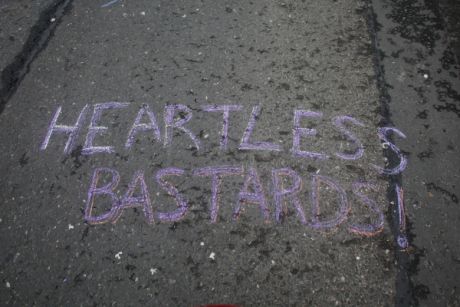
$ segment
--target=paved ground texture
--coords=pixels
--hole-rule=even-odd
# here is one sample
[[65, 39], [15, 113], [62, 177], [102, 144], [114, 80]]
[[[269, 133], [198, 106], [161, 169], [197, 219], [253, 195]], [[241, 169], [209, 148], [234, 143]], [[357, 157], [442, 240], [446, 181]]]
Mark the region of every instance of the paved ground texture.
[[0, 4], [0, 207], [0, 305], [79, 306], [201, 306], [214, 303], [247, 306], [460, 306], [460, 217], [459, 198], [460, 84], [459, 75], [460, 39], [459, 4], [455, 1], [390, 0], [260, 1], [67, 0], [47, 1], [3, 0]]

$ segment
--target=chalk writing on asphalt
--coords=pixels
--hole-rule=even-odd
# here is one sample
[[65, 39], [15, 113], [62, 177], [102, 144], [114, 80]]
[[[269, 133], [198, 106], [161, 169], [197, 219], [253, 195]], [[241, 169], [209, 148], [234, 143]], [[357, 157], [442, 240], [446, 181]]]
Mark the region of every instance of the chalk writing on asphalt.
[[[190, 181], [201, 178], [202, 182], [208, 181], [210, 186], [209, 218], [212, 224], [218, 222], [220, 201], [219, 197], [223, 183], [230, 177], [239, 176], [245, 179], [235, 200], [231, 219], [236, 221], [248, 205], [257, 206], [262, 220], [268, 223], [271, 219], [281, 223], [289, 205], [294, 210], [299, 222], [313, 229], [323, 230], [333, 228], [347, 222], [347, 217], [351, 208], [348, 195], [338, 182], [332, 178], [316, 174], [310, 175], [308, 179], [289, 167], [271, 169], [271, 183], [262, 182], [258, 169], [254, 166], [249, 167], [242, 165], [209, 165], [189, 170], [173, 167], [158, 169], [155, 174], [146, 174], [143, 169], [135, 171], [126, 190], [123, 195], [118, 195], [120, 174], [115, 168], [101, 167], [94, 169], [89, 186], [84, 217], [89, 224], [115, 223], [126, 209], [140, 207], [147, 223], [179, 221], [187, 215], [189, 204], [186, 198], [169, 179], [176, 176]], [[330, 123], [352, 146], [355, 152], [318, 152], [305, 150], [305, 146], [314, 141], [318, 133], [317, 129], [304, 127], [302, 123], [306, 120], [313, 121], [321, 121], [324, 117], [321, 112], [302, 109], [292, 110], [292, 142], [286, 146], [272, 142], [256, 140], [253, 136], [261, 113], [261, 105], [253, 105], [251, 109], [237, 148], [240, 151], [267, 152], [290, 155], [294, 159], [324, 161], [333, 157], [346, 161], [358, 160], [365, 155], [365, 148], [361, 140], [351, 131], [350, 127], [367, 129], [360, 120], [349, 115], [341, 115], [333, 117]], [[110, 111], [121, 111], [131, 106], [128, 102], [107, 102], [84, 106], [71, 124], [62, 122], [63, 108], [59, 106], [52, 117], [39, 149], [45, 151], [56, 135], [64, 135], [66, 141], [62, 149], [64, 155], [68, 155], [76, 148], [78, 136], [84, 136], [81, 153], [87, 156], [116, 154], [118, 149], [109, 139], [104, 137], [110, 127], [101, 125], [101, 119], [104, 113]], [[188, 137], [195, 150], [199, 151], [203, 147], [200, 138], [188, 126], [194, 119], [194, 111], [184, 104], [165, 104], [163, 114], [156, 114], [147, 103], [139, 107], [124, 141], [124, 150], [131, 150], [136, 140], [148, 135], [159, 144], [158, 150], [178, 145], [173, 140], [178, 132]], [[376, 201], [371, 198], [368, 191], [377, 191], [376, 185], [368, 182], [353, 182], [351, 194], [376, 217], [369, 223], [358, 224], [349, 222], [346, 228], [352, 233], [363, 236], [372, 236], [381, 232], [384, 224], [384, 216]], [[407, 137], [395, 127], [381, 127], [374, 132], [385, 147], [391, 150], [397, 158], [397, 165], [388, 166], [368, 165], [382, 175], [388, 176], [402, 173], [407, 165], [407, 159], [398, 147], [388, 139], [391, 133], [401, 138]], [[204, 105], [200, 107], [200, 112], [221, 114], [221, 125], [218, 129], [219, 150], [224, 152], [229, 149], [229, 135], [232, 113], [244, 111], [243, 105], [227, 104], [225, 105]], [[176, 204], [176, 209], [169, 212], [159, 212], [154, 209], [147, 182], [152, 180], [172, 198]], [[334, 216], [325, 218], [321, 216], [321, 206], [322, 192], [325, 188], [335, 193], [338, 206]], [[399, 245], [404, 249], [408, 246], [405, 230], [405, 216], [402, 187], [396, 186], [398, 199], [397, 208], [399, 215], [400, 235], [397, 240]], [[94, 209], [98, 196], [110, 197], [111, 205], [105, 212], [96, 214]], [[310, 212], [307, 213], [299, 195], [305, 185], [310, 187]], [[268, 199], [274, 200], [271, 205]], [[162, 115], [162, 124], [159, 119]]]

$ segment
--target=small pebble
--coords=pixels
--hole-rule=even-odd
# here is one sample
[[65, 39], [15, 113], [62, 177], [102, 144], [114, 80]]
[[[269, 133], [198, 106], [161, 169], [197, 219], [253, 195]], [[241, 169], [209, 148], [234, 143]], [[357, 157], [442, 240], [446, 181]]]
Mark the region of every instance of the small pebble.
[[212, 252], [211, 253], [209, 256], [210, 259], [215, 260], [215, 254], [216, 253]]

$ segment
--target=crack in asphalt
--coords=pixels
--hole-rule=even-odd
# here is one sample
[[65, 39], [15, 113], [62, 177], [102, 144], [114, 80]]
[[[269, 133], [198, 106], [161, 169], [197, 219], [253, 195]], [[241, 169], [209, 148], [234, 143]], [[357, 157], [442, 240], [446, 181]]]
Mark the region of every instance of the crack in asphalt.
[[52, 38], [56, 29], [62, 21], [63, 16], [69, 13], [72, 7], [73, 0], [58, 0], [51, 4], [41, 13], [37, 22], [31, 29], [28, 37], [21, 50], [10, 64], [5, 67], [1, 74], [0, 86], [0, 114], [3, 112], [8, 102], [14, 94], [29, 71], [31, 65], [40, 53], [45, 49]]
[[[413, 284], [410, 277], [411, 268], [418, 265], [418, 259], [412, 262], [407, 252], [400, 249], [397, 243], [397, 239], [401, 234], [401, 230], [399, 226], [399, 222], [398, 210], [395, 210], [395, 206], [398, 202], [398, 196], [396, 192], [396, 188], [402, 185], [402, 174], [396, 174], [387, 177], [388, 182], [387, 197], [389, 204], [387, 219], [394, 237], [394, 247], [395, 245], [394, 255], [397, 265], [397, 273], [395, 283], [396, 294], [395, 297], [395, 306], [412, 306], [415, 302], [414, 297]], [[372, 0], [369, 0], [368, 5], [367, 20], [369, 33], [371, 40], [374, 53], [373, 59], [377, 85], [379, 93], [381, 121], [379, 127], [394, 126], [391, 117], [390, 105], [391, 101], [391, 97], [387, 89], [387, 84], [385, 78], [385, 70], [381, 60], [384, 56], [383, 51], [379, 49], [377, 37], [379, 29], [379, 25], [377, 21], [376, 13], [373, 7]], [[387, 149], [382, 152], [391, 165], [397, 165], [399, 160], [392, 150]], [[410, 231], [410, 221], [406, 218], [408, 226], [406, 233], [410, 239], [409, 242], [412, 242], [413, 235]], [[393, 143], [393, 138], [389, 136], [389, 140]]]

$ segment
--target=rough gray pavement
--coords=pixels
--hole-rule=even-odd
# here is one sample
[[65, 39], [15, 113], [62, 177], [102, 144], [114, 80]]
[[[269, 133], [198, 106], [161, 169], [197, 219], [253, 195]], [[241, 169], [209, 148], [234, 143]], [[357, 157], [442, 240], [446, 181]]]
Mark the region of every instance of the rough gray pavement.
[[[383, 4], [348, 0], [328, 1], [114, 1], [64, 1], [53, 2], [39, 10], [39, 19], [29, 34], [30, 47], [0, 49], [9, 56], [2, 65], [0, 132], [1, 211], [0, 216], [0, 299], [2, 305], [120, 305], [198, 306], [213, 303], [256, 305], [370, 306], [458, 304], [459, 294], [455, 287], [459, 263], [457, 182], [458, 136], [457, 95], [456, 57], [443, 66], [444, 47], [455, 51], [455, 37], [448, 37], [450, 21], [434, 32], [436, 45], [427, 46], [397, 31], [400, 20], [387, 13], [399, 9], [394, 2]], [[394, 137], [394, 142], [410, 160], [403, 174], [381, 175], [375, 165], [389, 169], [401, 162], [378, 137], [378, 128], [390, 125], [402, 130], [407, 138]], [[62, 107], [56, 124], [73, 126], [81, 113], [82, 121], [71, 150], [65, 152], [67, 135], [55, 130], [46, 144], [50, 122]], [[225, 148], [222, 136], [223, 112], [209, 112], [210, 107], [234, 105], [228, 120], [228, 142]], [[237, 173], [223, 177], [215, 198], [209, 166]], [[145, 112], [130, 144], [129, 135], [139, 113], [148, 109], [154, 115], [159, 131], [153, 129]], [[398, 221], [398, 201], [394, 192], [397, 185], [403, 188], [406, 205], [405, 217]], [[90, 151], [91, 133], [95, 134], [93, 146], [112, 146], [112, 153]], [[110, 183], [113, 199], [94, 190]], [[2, 36], [8, 35], [11, 24], [1, 18]], [[1, 12], [13, 12], [18, 6], [6, 1]], [[282, 197], [297, 181], [288, 174], [298, 174], [296, 192]], [[409, 247], [398, 245], [397, 237], [408, 235]], [[304, 116], [296, 125], [294, 110], [305, 110]], [[329, 156], [323, 159], [304, 156], [307, 151]], [[108, 218], [91, 222], [91, 218], [109, 212]], [[340, 119], [349, 133], [340, 131]], [[212, 210], [212, 201], [218, 201], [218, 210]], [[379, 213], [386, 216], [380, 228]], [[364, 153], [358, 159], [360, 141]]]

